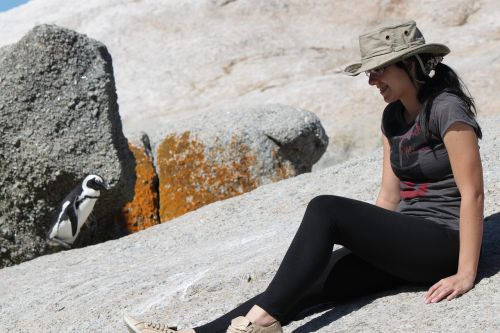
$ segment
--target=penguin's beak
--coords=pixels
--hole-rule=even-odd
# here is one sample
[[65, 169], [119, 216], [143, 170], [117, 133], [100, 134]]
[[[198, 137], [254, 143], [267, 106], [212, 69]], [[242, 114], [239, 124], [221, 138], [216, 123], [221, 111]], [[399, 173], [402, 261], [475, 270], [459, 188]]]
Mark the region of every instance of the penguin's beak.
[[99, 188], [103, 190], [108, 190], [110, 189], [110, 185], [103, 179], [98, 179], [100, 180], [96, 180], [95, 183], [97, 186]]
[[110, 189], [110, 185], [105, 181], [104, 182], [103, 180], [102, 185], [105, 190], [109, 190]]

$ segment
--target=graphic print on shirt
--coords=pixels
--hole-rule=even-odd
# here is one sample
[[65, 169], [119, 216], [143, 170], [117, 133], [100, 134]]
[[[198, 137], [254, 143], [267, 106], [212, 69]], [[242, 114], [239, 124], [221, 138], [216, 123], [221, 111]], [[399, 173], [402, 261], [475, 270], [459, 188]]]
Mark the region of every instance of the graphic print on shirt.
[[[398, 158], [397, 167], [401, 172], [412, 175], [411, 179], [424, 179], [425, 177], [421, 167], [421, 154], [431, 150], [427, 143], [420, 124], [417, 119], [416, 122], [406, 133], [398, 137], [394, 137], [392, 142], [394, 147], [397, 147], [397, 153], [392, 155]], [[401, 177], [400, 186], [400, 197], [403, 199], [411, 199], [419, 197], [424, 197], [427, 193], [429, 184], [427, 182], [419, 183], [412, 181], [408, 181]], [[392, 161], [393, 165], [397, 161]]]
[[425, 178], [421, 168], [420, 158], [420, 154], [430, 150], [429, 146], [427, 144], [421, 128], [420, 124], [416, 123], [412, 128], [402, 135], [392, 138], [392, 146], [396, 149], [391, 156], [391, 162], [395, 168], [399, 170], [398, 175], [405, 174], [411, 174], [411, 179], [420, 179]]
[[424, 197], [428, 191], [428, 188], [429, 184], [427, 183], [423, 183], [419, 184], [407, 181], [401, 181], [400, 184], [400, 197], [403, 199], [411, 199], [419, 197]]

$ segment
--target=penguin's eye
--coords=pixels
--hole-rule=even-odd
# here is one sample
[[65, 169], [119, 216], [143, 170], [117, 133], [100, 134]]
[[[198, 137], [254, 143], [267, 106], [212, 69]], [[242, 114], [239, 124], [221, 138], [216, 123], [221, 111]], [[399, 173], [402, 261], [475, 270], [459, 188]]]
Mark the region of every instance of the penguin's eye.
[[99, 187], [98, 186], [96, 179], [92, 179], [88, 181], [87, 186], [87, 187], [91, 188], [95, 190]]

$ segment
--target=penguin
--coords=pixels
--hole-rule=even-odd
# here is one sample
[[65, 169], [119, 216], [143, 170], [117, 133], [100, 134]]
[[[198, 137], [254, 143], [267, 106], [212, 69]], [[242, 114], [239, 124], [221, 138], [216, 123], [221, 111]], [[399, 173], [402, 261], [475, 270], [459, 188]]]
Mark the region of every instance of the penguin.
[[79, 233], [81, 228], [85, 223], [89, 217], [100, 194], [100, 190], [109, 190], [109, 185], [105, 182], [103, 178], [97, 175], [88, 175], [83, 182], [69, 193], [60, 204], [53, 218], [52, 224], [47, 235], [47, 243], [52, 246], [56, 245], [60, 245], [68, 249], [72, 246]]

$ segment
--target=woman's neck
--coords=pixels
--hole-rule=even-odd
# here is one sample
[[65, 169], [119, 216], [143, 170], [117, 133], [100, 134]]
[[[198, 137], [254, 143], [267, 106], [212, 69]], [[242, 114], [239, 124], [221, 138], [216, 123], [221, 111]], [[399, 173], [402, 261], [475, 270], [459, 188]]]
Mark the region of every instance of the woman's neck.
[[410, 123], [415, 120], [418, 115], [421, 111], [422, 105], [418, 100], [416, 96], [412, 96], [405, 98], [401, 98], [400, 100], [403, 105], [405, 109], [404, 116], [407, 123]]

